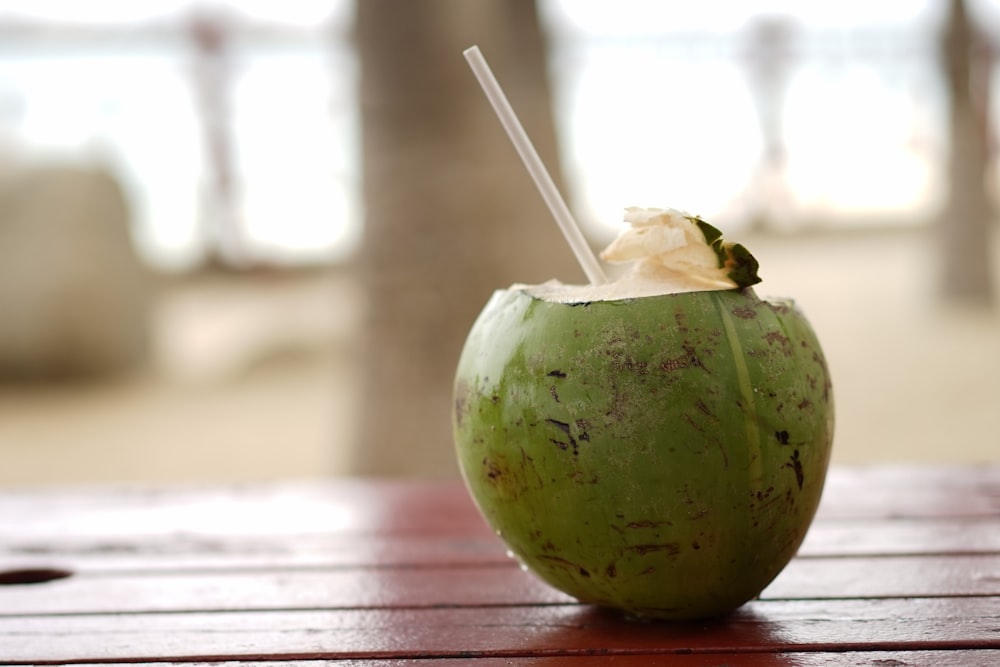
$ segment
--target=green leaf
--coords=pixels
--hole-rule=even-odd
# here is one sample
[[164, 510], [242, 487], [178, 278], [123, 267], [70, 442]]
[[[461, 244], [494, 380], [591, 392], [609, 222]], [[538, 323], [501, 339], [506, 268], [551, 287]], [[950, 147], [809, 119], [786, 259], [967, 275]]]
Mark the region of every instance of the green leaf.
[[702, 232], [708, 245], [713, 246], [722, 239], [723, 234], [720, 230], [696, 216], [691, 216], [687, 218], [696, 225]]
[[696, 216], [691, 216], [687, 218], [700, 229], [707, 243], [717, 256], [719, 268], [727, 269], [727, 277], [735, 282], [740, 289], [759, 283], [761, 279], [758, 275], [759, 263], [751, 253], [742, 245], [724, 241], [720, 230]]

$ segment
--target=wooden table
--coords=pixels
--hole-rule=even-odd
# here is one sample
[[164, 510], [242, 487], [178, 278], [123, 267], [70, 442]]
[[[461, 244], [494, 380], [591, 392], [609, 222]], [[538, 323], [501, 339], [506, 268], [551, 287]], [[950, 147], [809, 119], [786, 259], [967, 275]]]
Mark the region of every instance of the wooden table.
[[0, 664], [256, 661], [304, 666], [321, 659], [356, 666], [397, 665], [448, 667], [459, 665], [670, 665], [675, 667], [762, 665], [1000, 665], [1000, 466], [969, 468], [888, 467], [832, 470], [821, 511], [799, 555], [760, 598], [720, 621], [682, 624], [632, 622], [607, 611], [580, 605], [521, 571], [480, 519], [459, 483], [335, 480], [327, 483], [145, 488], [0, 491]]

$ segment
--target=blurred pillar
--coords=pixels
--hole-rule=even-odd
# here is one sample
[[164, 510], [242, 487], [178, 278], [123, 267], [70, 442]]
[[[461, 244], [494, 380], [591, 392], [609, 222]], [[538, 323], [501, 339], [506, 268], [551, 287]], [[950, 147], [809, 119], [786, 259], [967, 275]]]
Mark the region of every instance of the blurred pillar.
[[788, 17], [763, 15], [754, 19], [747, 28], [742, 59], [749, 90], [757, 115], [762, 145], [760, 160], [751, 178], [750, 186], [749, 217], [752, 224], [759, 227], [766, 227], [773, 224], [781, 208], [786, 207], [791, 197], [786, 175], [787, 155], [784, 133], [786, 97], [794, 64], [793, 46], [796, 27]]
[[987, 191], [986, 181], [991, 154], [991, 134], [988, 107], [991, 50], [985, 36], [976, 29], [963, 0], [950, 0], [946, 24], [941, 39], [941, 55], [949, 107], [949, 122], [948, 133], [950, 152], [947, 168], [948, 195], [938, 227], [942, 263], [941, 292], [946, 299], [988, 303], [993, 300], [992, 287], [990, 229], [994, 213]]
[[247, 264], [249, 260], [240, 222], [236, 186], [236, 174], [232, 136], [232, 119], [230, 95], [233, 70], [230, 55], [231, 32], [227, 16], [214, 9], [197, 9], [189, 20], [188, 31], [194, 50], [194, 70], [195, 100], [203, 130], [203, 136], [209, 181], [207, 191], [203, 193], [201, 214], [207, 224], [211, 259], [219, 265], [241, 267]]
[[365, 223], [360, 268], [367, 296], [363, 366], [363, 407], [354, 470], [361, 474], [442, 476], [456, 473], [451, 433], [452, 379], [465, 334], [492, 291], [515, 282], [534, 282], [554, 278], [581, 283], [583, 276], [461, 54], [464, 49], [478, 42], [549, 168], [558, 173], [553, 124], [548, 93], [545, 50], [533, 0], [364, 0], [356, 5], [356, 39], [360, 57]]

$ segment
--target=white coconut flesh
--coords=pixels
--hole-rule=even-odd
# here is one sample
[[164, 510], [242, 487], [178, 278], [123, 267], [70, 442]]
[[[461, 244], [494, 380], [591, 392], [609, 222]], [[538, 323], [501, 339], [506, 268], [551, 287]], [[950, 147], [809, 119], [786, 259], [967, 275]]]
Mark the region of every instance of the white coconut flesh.
[[534, 297], [548, 301], [572, 303], [615, 300], [687, 292], [740, 289], [758, 283], [756, 260], [741, 246], [723, 241], [719, 231], [699, 218], [673, 209], [643, 208], [632, 207], [627, 209], [624, 219], [629, 225], [601, 254], [601, 258], [612, 263], [630, 263], [630, 267], [617, 279], [598, 285], [572, 285], [553, 280], [537, 285], [513, 285], [512, 289], [521, 289]]

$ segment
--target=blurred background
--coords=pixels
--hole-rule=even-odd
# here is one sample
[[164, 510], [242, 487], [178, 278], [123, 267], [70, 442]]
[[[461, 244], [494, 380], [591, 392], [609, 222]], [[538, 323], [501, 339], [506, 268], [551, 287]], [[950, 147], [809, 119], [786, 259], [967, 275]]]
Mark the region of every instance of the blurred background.
[[833, 375], [838, 414], [834, 462], [995, 461], [1000, 457], [1000, 246], [996, 221], [1000, 0], [875, 0], [828, 3], [623, 0], [612, 4], [579, 0], [283, 0], [6, 1], [0, 5], [0, 485], [187, 480], [251, 480], [339, 475], [452, 475], [450, 381], [463, 336], [492, 289], [516, 282], [584, 279], [460, 54], [479, 44], [596, 249], [615, 237], [625, 206], [675, 207], [699, 214], [751, 249], [762, 263], [761, 295], [794, 296], [819, 331]]

